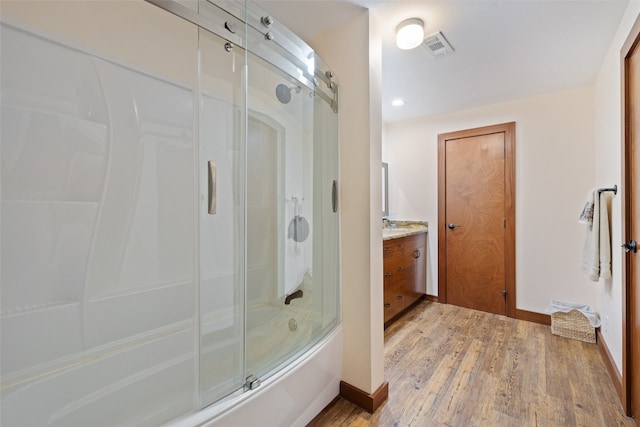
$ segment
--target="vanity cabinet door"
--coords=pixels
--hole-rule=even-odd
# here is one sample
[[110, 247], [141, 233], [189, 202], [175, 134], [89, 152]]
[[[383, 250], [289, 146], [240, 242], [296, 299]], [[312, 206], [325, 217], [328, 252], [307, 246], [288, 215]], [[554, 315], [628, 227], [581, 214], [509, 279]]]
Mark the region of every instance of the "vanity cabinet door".
[[384, 322], [386, 322], [402, 311], [405, 307], [405, 294], [403, 288], [404, 288], [403, 284], [397, 283], [386, 286], [385, 284], [384, 297]]
[[399, 313], [405, 308], [405, 301], [404, 291], [406, 287], [405, 280], [405, 274], [407, 267], [407, 261], [404, 255], [404, 244], [399, 242], [402, 239], [394, 239], [392, 244], [386, 245], [390, 250], [384, 253], [384, 320], [385, 322]]
[[425, 294], [426, 272], [426, 233], [413, 235], [389, 240], [383, 242], [384, 269], [384, 323], [388, 321], [408, 307]]

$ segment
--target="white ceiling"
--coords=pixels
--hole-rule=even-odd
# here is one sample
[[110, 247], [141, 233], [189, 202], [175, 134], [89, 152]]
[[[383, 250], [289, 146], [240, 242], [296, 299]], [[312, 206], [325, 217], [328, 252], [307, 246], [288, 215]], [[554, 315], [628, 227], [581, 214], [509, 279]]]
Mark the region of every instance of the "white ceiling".
[[[327, 1], [317, 0], [261, 0], [256, 2], [299, 36], [308, 41], [353, 17], [367, 7], [380, 19], [382, 31], [383, 121], [388, 122], [449, 112], [591, 84], [595, 81], [598, 71], [629, 0], [450, 0], [446, 1], [358, 0]], [[441, 31], [455, 50], [451, 55], [434, 59], [423, 45], [411, 51], [402, 51], [394, 45], [395, 28], [399, 22], [412, 17], [421, 18], [425, 23], [425, 35]], [[404, 98], [404, 107], [391, 107], [393, 98]]]

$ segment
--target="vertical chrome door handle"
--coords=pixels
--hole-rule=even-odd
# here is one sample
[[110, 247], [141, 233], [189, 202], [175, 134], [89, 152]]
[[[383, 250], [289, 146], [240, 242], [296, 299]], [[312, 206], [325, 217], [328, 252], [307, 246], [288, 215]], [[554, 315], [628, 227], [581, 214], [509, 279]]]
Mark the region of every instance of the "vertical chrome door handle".
[[337, 182], [335, 179], [332, 184], [332, 198], [331, 196], [332, 202], [332, 210], [334, 213], [337, 212], [338, 206], [337, 207], [338, 201], [337, 186]]
[[216, 174], [216, 165], [214, 161], [209, 161], [208, 164], [208, 214], [216, 214], [217, 206], [217, 196], [216, 187], [217, 183]]

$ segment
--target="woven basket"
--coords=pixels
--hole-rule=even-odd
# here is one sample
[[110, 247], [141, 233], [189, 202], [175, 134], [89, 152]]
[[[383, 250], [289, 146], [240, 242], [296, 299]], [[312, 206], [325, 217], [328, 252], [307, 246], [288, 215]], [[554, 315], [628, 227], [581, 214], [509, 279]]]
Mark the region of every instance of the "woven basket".
[[561, 312], [551, 313], [551, 328], [552, 334], [585, 342], [592, 343], [596, 343], [596, 337], [595, 328], [590, 323], [588, 319], [580, 312], [576, 310], [573, 310], [567, 313]]

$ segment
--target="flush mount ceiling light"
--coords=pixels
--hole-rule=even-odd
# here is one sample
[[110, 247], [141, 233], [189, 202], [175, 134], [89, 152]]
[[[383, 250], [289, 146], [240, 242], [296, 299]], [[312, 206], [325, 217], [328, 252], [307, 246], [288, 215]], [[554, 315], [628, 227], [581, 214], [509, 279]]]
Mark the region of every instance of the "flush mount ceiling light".
[[424, 22], [418, 18], [410, 18], [400, 23], [396, 29], [396, 43], [398, 48], [406, 50], [415, 48], [421, 44], [424, 38]]
[[400, 98], [395, 98], [397, 99], [392, 100], [391, 105], [394, 107], [399, 107], [405, 105], [405, 101], [404, 100]]

